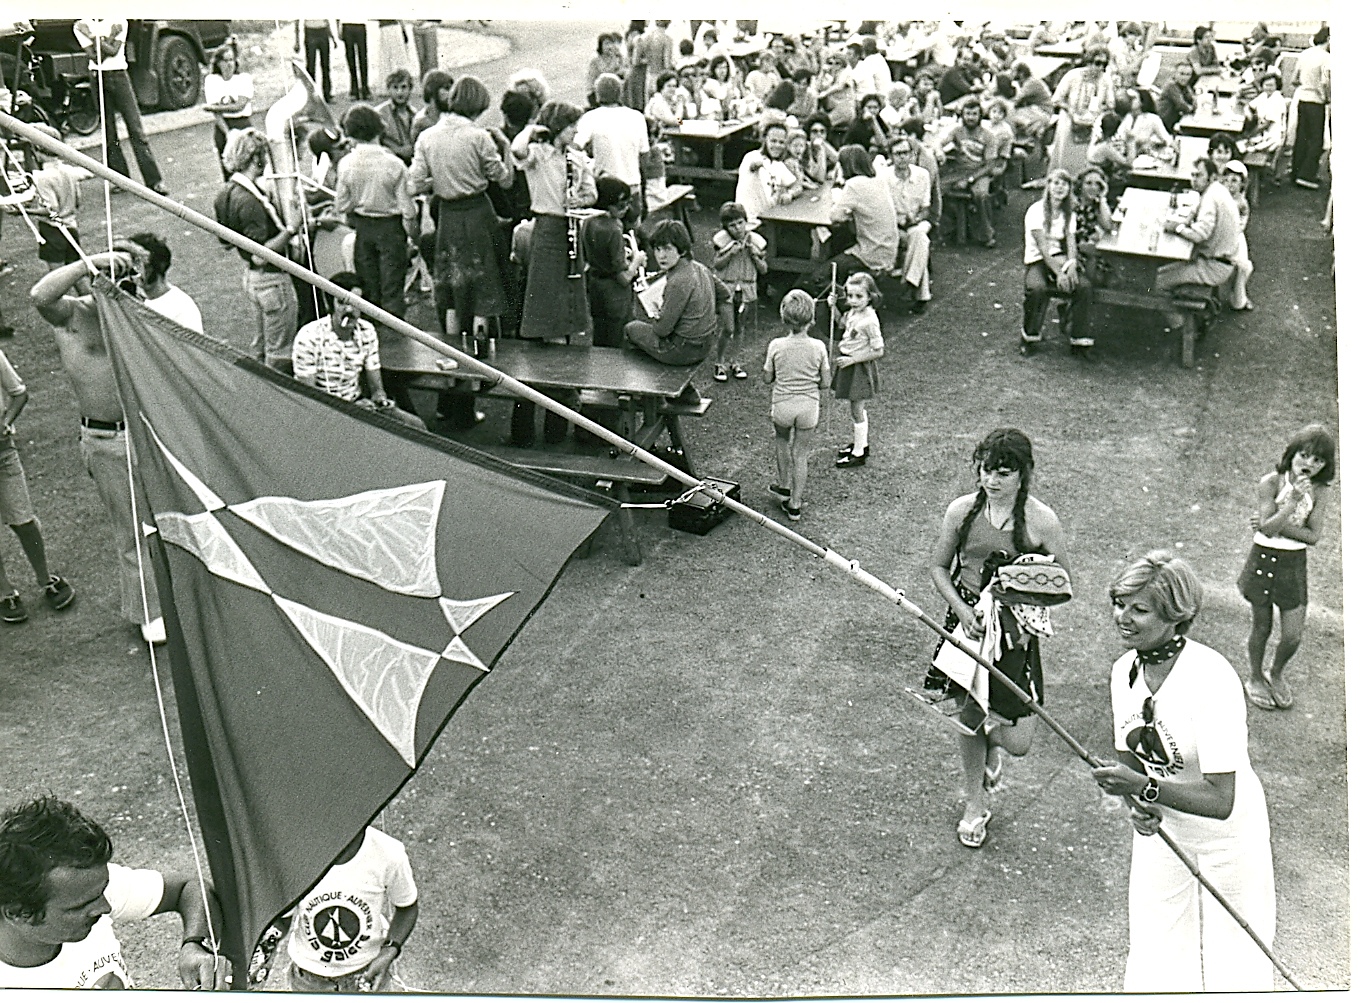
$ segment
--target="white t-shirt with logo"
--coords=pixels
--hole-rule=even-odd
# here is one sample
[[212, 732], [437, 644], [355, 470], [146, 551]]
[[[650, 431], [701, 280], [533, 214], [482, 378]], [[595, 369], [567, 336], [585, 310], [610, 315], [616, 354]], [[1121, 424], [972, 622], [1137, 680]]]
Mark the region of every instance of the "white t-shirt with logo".
[[[1029, 206], [1024, 219], [1024, 265], [1031, 265], [1043, 260], [1043, 254], [1033, 235], [1034, 231], [1044, 231], [1044, 198]], [[1062, 212], [1055, 212], [1050, 222], [1046, 237], [1049, 243], [1049, 253], [1062, 257], [1066, 254], [1066, 237], [1068, 233], [1075, 234], [1076, 224], [1076, 211], [1067, 214], [1065, 227]]]
[[128, 973], [121, 954], [121, 946], [114, 932], [113, 921], [127, 919], [144, 919], [152, 916], [164, 896], [164, 878], [158, 870], [132, 869], [109, 863], [109, 881], [104, 894], [112, 911], [99, 919], [85, 939], [77, 943], [66, 943], [53, 961], [36, 967], [15, 967], [0, 961], [0, 988], [53, 989], [116, 989], [133, 988], [134, 983]]
[[[1241, 681], [1235, 669], [1218, 651], [1190, 639], [1157, 693], [1151, 694], [1141, 671], [1131, 687], [1128, 678], [1136, 654], [1131, 650], [1115, 662], [1110, 676], [1115, 750], [1136, 754], [1147, 774], [1168, 785], [1199, 782], [1208, 774], [1235, 774], [1234, 810], [1226, 821], [1192, 815], [1164, 807], [1165, 823], [1173, 837], [1194, 842], [1226, 838], [1265, 823], [1266, 809], [1263, 792], [1249, 760], [1246, 710]], [[1145, 699], [1152, 696], [1153, 733], [1143, 733]]]
[[350, 861], [332, 867], [317, 885], [302, 898], [295, 911], [288, 943], [288, 956], [300, 969], [331, 979], [356, 972], [370, 964], [381, 950], [386, 939], [393, 909], [409, 907], [417, 901], [417, 891], [407, 852], [401, 842], [369, 826], [360, 849]]

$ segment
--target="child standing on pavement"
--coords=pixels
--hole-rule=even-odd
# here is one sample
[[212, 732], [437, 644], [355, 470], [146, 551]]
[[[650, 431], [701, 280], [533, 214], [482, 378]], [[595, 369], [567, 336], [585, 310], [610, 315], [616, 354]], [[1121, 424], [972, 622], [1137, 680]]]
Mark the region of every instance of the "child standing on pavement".
[[[26, 388], [4, 353], [0, 350], [0, 516], [17, 537], [38, 581], [43, 587], [44, 599], [53, 610], [66, 609], [74, 599], [74, 590], [63, 578], [51, 573], [47, 565], [44, 542], [39, 522], [33, 511], [25, 475], [16, 446], [15, 422], [29, 399]], [[0, 561], [0, 623], [17, 624], [27, 620], [28, 615], [18, 591], [10, 582]]]
[[881, 294], [872, 276], [865, 272], [857, 272], [848, 279], [845, 286], [845, 295], [850, 307], [843, 320], [844, 330], [833, 365], [836, 371], [832, 385], [836, 398], [848, 401], [853, 428], [853, 442], [841, 448], [835, 462], [838, 468], [864, 466], [869, 454], [867, 404], [879, 391], [878, 361], [884, 354], [884, 343], [875, 307], [881, 300]]
[[824, 343], [808, 334], [815, 315], [814, 300], [804, 291], [796, 289], [787, 293], [780, 305], [780, 316], [790, 333], [770, 341], [762, 373], [765, 383], [772, 384], [771, 417], [775, 435], [776, 481], [769, 488], [792, 523], [800, 520], [813, 433], [819, 421], [821, 391], [831, 386], [831, 372], [827, 349]]
[[[725, 382], [730, 374], [737, 379], [746, 379], [748, 374], [739, 363], [727, 364], [727, 352], [730, 344], [738, 342], [745, 323], [748, 305], [757, 302], [757, 277], [768, 272], [765, 239], [749, 228], [745, 211], [739, 203], [728, 201], [720, 210], [721, 227], [714, 235], [714, 274], [731, 288], [733, 295], [731, 304], [732, 323], [723, 325], [717, 343], [717, 356], [714, 377], [717, 382]], [[730, 326], [730, 337], [725, 333]]]

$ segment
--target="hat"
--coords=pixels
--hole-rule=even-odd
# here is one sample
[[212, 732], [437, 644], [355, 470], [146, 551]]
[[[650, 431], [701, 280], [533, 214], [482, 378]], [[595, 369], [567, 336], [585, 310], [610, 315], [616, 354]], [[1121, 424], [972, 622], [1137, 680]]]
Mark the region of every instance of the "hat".
[[1238, 160], [1231, 160], [1223, 166], [1223, 171], [1236, 173], [1244, 177], [1248, 176], [1248, 170], [1244, 164]]

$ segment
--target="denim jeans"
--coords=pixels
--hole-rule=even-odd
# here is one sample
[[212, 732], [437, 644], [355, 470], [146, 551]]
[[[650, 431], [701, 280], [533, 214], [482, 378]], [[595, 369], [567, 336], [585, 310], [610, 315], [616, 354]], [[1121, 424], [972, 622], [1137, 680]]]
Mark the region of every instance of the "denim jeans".
[[[131, 623], [142, 624], [161, 616], [157, 587], [148, 551], [134, 512], [128, 480], [128, 452], [130, 444], [126, 431], [97, 430], [82, 427], [80, 437], [82, 458], [112, 522], [118, 558], [122, 616]], [[146, 520], [150, 515], [148, 504], [138, 491], [136, 515]], [[143, 612], [142, 595], [145, 588], [147, 611]], [[139, 549], [141, 573], [139, 577]]]
[[292, 342], [297, 330], [297, 296], [290, 276], [284, 273], [247, 269], [244, 280], [244, 287], [254, 308], [256, 325], [249, 350], [258, 361], [263, 361], [275, 368], [286, 369], [291, 366]]
[[[117, 136], [117, 121], [114, 112], [122, 116], [144, 184], [154, 188], [161, 183], [162, 177], [147, 139], [134, 91], [127, 70], [106, 70], [102, 72], [105, 138], [107, 145], [107, 167], [130, 178], [129, 169]], [[97, 85], [101, 76], [94, 73], [94, 79]]]

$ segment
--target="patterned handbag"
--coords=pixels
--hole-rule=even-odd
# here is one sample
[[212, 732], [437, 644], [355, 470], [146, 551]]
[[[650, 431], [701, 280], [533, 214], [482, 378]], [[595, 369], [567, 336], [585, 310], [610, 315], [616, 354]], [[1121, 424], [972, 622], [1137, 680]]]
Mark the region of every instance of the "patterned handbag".
[[1051, 555], [1025, 554], [997, 570], [993, 593], [997, 599], [1009, 605], [1019, 604], [1042, 606], [1060, 605], [1072, 599], [1071, 581], [1067, 572]]

